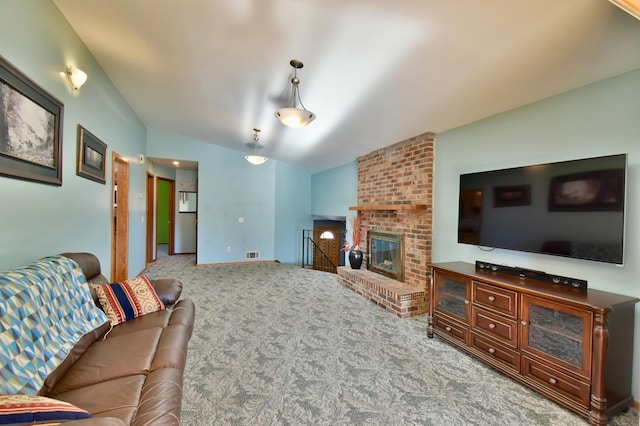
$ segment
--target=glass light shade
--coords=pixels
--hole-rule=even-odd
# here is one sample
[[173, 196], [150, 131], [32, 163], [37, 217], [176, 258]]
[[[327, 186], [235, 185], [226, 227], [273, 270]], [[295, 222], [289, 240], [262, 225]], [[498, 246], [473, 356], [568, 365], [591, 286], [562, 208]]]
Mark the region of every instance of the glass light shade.
[[79, 69], [72, 66], [67, 66], [67, 78], [73, 89], [76, 90], [80, 89], [84, 85], [88, 78], [87, 74], [83, 71]]
[[275, 116], [285, 125], [292, 128], [298, 128], [303, 127], [307, 125], [312, 122], [316, 118], [315, 114], [305, 109], [295, 108], [283, 108], [275, 111]]
[[266, 157], [254, 155], [248, 155], [244, 157], [247, 161], [254, 165], [260, 165], [264, 163], [269, 159]]

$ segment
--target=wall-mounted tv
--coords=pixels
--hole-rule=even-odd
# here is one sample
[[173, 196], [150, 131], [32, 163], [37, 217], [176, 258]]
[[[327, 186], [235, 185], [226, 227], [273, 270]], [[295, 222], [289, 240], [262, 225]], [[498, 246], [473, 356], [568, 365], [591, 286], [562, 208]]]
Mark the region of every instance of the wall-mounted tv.
[[627, 154], [615, 155], [464, 174], [460, 175], [458, 242], [486, 247], [507, 249], [569, 257], [623, 265], [625, 222], [625, 207]]

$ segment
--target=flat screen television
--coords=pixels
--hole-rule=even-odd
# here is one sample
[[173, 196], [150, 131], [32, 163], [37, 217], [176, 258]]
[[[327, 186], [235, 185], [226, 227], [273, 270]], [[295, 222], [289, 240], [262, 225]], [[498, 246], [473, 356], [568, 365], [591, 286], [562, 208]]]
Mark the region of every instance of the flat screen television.
[[486, 247], [507, 249], [597, 261], [622, 265], [624, 256], [625, 212], [627, 154], [598, 157], [465, 174], [460, 175], [458, 242]]

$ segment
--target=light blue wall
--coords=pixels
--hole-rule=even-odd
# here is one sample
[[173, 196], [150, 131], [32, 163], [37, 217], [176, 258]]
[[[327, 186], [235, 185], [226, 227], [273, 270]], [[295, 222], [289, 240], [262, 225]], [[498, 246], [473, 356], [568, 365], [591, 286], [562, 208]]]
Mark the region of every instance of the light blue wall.
[[349, 207], [357, 205], [358, 171], [358, 162], [354, 161], [344, 165], [311, 175], [311, 190], [312, 194], [311, 203], [311, 211], [314, 216], [341, 216], [345, 217], [349, 215]]
[[358, 162], [357, 160], [338, 167], [314, 174], [311, 179], [311, 188], [312, 192], [311, 209], [313, 216], [319, 218], [331, 218], [345, 220], [346, 224], [346, 235], [350, 240], [352, 235], [351, 218], [357, 215], [357, 211], [350, 211], [349, 207], [358, 205]]
[[[1, 0], [0, 5], [0, 54], [45, 90], [64, 103], [64, 118], [62, 130], [63, 185], [59, 187], [0, 177], [0, 198], [2, 202], [0, 260], [0, 270], [16, 267], [41, 257], [66, 251], [87, 251], [95, 253], [100, 259], [105, 275], [109, 276], [111, 260], [111, 156], [113, 150], [130, 160], [130, 201], [129, 276], [137, 275], [144, 267], [145, 226], [144, 221], [145, 166], [138, 165], [137, 158], [145, 149], [145, 129], [55, 6], [48, 0]], [[108, 145], [107, 160], [107, 181], [105, 186], [76, 175], [77, 124], [82, 125]], [[84, 70], [89, 75], [87, 84], [75, 95], [70, 92], [62, 74], [67, 64], [72, 64]]]
[[274, 248], [276, 244], [275, 228], [276, 176], [276, 161], [270, 160], [259, 166], [253, 166], [247, 162], [241, 152], [227, 149], [200, 141], [150, 128], [147, 133], [148, 144], [147, 153], [152, 157], [198, 161], [198, 222], [197, 263], [203, 264], [245, 261], [245, 251], [260, 251], [260, 260], [272, 260], [276, 259]]
[[278, 162], [276, 166], [275, 219], [275, 257], [283, 263], [302, 265], [302, 231], [314, 227], [310, 214], [311, 195], [310, 180], [310, 175], [286, 164]]
[[[591, 288], [640, 297], [640, 163], [640, 70], [576, 90], [466, 126], [437, 135], [436, 139], [433, 242], [433, 260], [437, 262], [458, 260], [470, 262], [480, 260], [540, 270], [561, 275], [587, 279]], [[628, 153], [627, 209], [626, 214], [626, 250], [624, 267], [595, 262], [497, 249], [491, 252], [483, 251], [473, 245], [457, 244], [458, 181], [461, 173], [504, 168], [612, 154]], [[640, 306], [636, 306], [633, 394], [637, 401], [640, 394]]]

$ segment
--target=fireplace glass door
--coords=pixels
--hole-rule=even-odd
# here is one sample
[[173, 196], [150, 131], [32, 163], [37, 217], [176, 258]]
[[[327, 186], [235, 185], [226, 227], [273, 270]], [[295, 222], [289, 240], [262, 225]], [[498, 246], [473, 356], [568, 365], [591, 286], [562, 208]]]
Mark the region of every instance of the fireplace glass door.
[[404, 278], [404, 265], [403, 234], [379, 231], [369, 231], [369, 254], [368, 269], [402, 282]]

